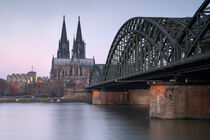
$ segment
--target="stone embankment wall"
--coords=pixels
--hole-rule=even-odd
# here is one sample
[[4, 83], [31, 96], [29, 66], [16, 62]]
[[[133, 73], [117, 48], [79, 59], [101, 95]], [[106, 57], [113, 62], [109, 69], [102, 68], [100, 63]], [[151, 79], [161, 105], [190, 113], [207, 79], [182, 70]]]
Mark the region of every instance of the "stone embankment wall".
[[65, 89], [64, 90], [64, 97], [48, 98], [37, 98], [33, 99], [29, 98], [0, 98], [0, 103], [5, 102], [45, 102], [52, 103], [69, 102], [79, 102], [92, 103], [92, 92], [88, 90], [84, 89], [77, 89], [67, 88]]
[[82, 102], [86, 102], [91, 103], [92, 101], [92, 94], [91, 90], [86, 89], [82, 88], [73, 88], [75, 89], [71, 88], [65, 88], [64, 91], [64, 98], [65, 100], [69, 100], [81, 102], [82, 100]]
[[153, 85], [150, 89], [150, 116], [151, 118], [172, 119], [210, 119], [210, 86], [177, 86], [157, 85]]
[[92, 103], [89, 100], [81, 98], [73, 99], [69, 98], [65, 98], [61, 97], [62, 98], [37, 98], [33, 99], [29, 98], [0, 98], [0, 103], [31, 103], [36, 102], [51, 103], [68, 103], [77, 102]]
[[113, 91], [97, 90], [93, 90], [92, 104], [99, 104], [97, 105], [104, 104], [136, 104], [149, 106], [149, 90], [142, 90], [136, 89], [138, 90], [121, 91]]
[[126, 104], [130, 103], [128, 101], [128, 92], [117, 92], [109, 91], [97, 90], [93, 90], [93, 93], [92, 104], [98, 105], [105, 104]]
[[133, 105], [135, 104], [149, 106], [150, 102], [149, 90], [147, 89], [131, 89], [133, 90], [128, 90], [129, 96], [129, 104], [133, 104]]
[[59, 102], [62, 100], [59, 98], [37, 98], [33, 99], [29, 98], [0, 98], [0, 103], [16, 102]]

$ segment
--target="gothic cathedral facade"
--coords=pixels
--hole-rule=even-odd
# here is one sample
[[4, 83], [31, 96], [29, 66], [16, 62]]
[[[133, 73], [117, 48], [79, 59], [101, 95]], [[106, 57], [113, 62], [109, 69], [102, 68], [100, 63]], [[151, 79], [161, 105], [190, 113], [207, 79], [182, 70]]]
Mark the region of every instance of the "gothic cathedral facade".
[[57, 58], [52, 57], [52, 64], [50, 74], [50, 78], [53, 80], [63, 80], [66, 85], [69, 86], [79, 86], [77, 85], [84, 87], [88, 85], [89, 83], [89, 77], [92, 67], [95, 63], [95, 62], [94, 58], [86, 58], [86, 45], [82, 37], [82, 34], [80, 20], [80, 16], [78, 19], [78, 24], [77, 28], [76, 39], [74, 37], [73, 42], [72, 54], [70, 58], [69, 44], [69, 40], [67, 38], [66, 26], [65, 21], [65, 17], [63, 17], [63, 22], [61, 35], [61, 39], [59, 40], [59, 44], [57, 54]]

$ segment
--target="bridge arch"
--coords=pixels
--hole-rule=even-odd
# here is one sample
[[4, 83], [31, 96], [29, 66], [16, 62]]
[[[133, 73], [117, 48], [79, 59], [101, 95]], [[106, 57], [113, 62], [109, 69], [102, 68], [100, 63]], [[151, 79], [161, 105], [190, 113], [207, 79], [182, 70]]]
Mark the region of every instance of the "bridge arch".
[[199, 8], [191, 19], [182, 33], [177, 40], [178, 40], [177, 42], [182, 46], [183, 54], [184, 54], [184, 58], [187, 58], [193, 56], [203, 54], [201, 55], [208, 54], [210, 50], [209, 44], [210, 40], [210, 2], [209, 0], [205, 0], [201, 6]]
[[[149, 80], [153, 79], [157, 80], [165, 78], [164, 80], [170, 80], [178, 75], [183, 74], [186, 78], [191, 71], [192, 64], [197, 69], [201, 70], [205, 69], [202, 66], [207, 63], [210, 58], [210, 48], [209, 44], [210, 40], [210, 4], [209, 0], [205, 0], [204, 2], [197, 11], [192, 18], [179, 18], [157, 17], [135, 17], [130, 19], [123, 24], [117, 33], [113, 41], [105, 64], [102, 71], [99, 72], [97, 69], [93, 69], [92, 76], [90, 79], [90, 83], [96, 73], [100, 73], [98, 78], [101, 82], [95, 85], [99, 87], [102, 85], [114, 84], [113, 85], [119, 84], [123, 84], [119, 82], [115, 83], [116, 80], [131, 80], [134, 76], [137, 80], [140, 78]], [[163, 71], [167, 71], [169, 75], [165, 76], [165, 74], [158, 74]], [[187, 67], [182, 72], [181, 69], [182, 66]], [[174, 73], [175, 69], [177, 73]], [[200, 63], [201, 59], [203, 61]]]
[[[149, 69], [156, 68], [170, 64], [177, 60], [178, 58], [181, 59], [181, 52], [180, 47], [177, 43], [175, 38], [172, 36], [172, 32], [170, 32], [163, 26], [159, 22], [163, 23], [166, 22], [166, 18], [154, 18], [140, 17], [136, 17], [129, 20], [121, 27], [116, 35], [112, 44], [109, 52], [104, 70], [104, 80], [112, 80], [116, 78], [121, 77], [137, 72], [146, 71]], [[182, 27], [182, 31], [184, 28], [184, 24], [173, 19], [169, 20], [177, 23], [177, 27]]]

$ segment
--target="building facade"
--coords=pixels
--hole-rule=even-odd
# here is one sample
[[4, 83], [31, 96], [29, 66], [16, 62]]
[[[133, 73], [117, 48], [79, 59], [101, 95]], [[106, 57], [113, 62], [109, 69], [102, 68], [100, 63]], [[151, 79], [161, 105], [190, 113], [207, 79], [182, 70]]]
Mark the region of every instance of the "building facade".
[[39, 95], [56, 96], [62, 96], [64, 88], [63, 81], [57, 81], [51, 80], [47, 77], [37, 77], [36, 72], [32, 71], [29, 72], [25, 74], [12, 74], [7, 76], [8, 87], [8, 91], [7, 96], [34, 95]]
[[65, 16], [63, 19], [63, 24], [62, 29], [61, 38], [59, 41], [59, 47], [57, 53], [57, 58], [52, 57], [52, 64], [51, 68], [50, 77], [53, 80], [63, 80], [65, 85], [67, 86], [71, 86], [75, 85], [83, 87], [88, 85], [89, 81], [89, 77], [92, 67], [95, 63], [95, 62], [94, 58], [86, 58], [86, 45], [83, 39], [82, 38], [82, 34], [80, 22], [80, 16], [78, 19], [78, 24], [77, 28], [76, 39], [74, 38], [73, 40], [72, 55], [70, 59], [69, 42], [67, 38], [66, 26], [65, 21]]
[[12, 74], [7, 76], [7, 80], [9, 88], [9, 95], [22, 95], [26, 94], [26, 91], [25, 91], [27, 84], [35, 83], [37, 82], [37, 78], [36, 73], [37, 72], [31, 71], [26, 74]]

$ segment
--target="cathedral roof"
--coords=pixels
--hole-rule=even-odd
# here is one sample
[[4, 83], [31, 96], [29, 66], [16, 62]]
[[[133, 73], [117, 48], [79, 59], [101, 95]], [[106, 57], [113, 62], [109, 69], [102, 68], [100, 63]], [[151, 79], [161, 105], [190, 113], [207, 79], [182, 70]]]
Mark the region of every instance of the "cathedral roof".
[[94, 60], [92, 59], [77, 59], [75, 58], [71, 61], [74, 63], [78, 63], [79, 61], [80, 65], [84, 65], [93, 66], [94, 64]]
[[70, 60], [72, 59], [66, 59], [54, 58], [53, 64], [56, 65], [69, 65], [70, 64]]
[[94, 65], [94, 59], [75, 59], [77, 58], [70, 59], [66, 59], [54, 58], [53, 64], [56, 65], [64, 65], [62, 66], [67, 65], [79, 63], [81, 64], [79, 65], [92, 66]]

